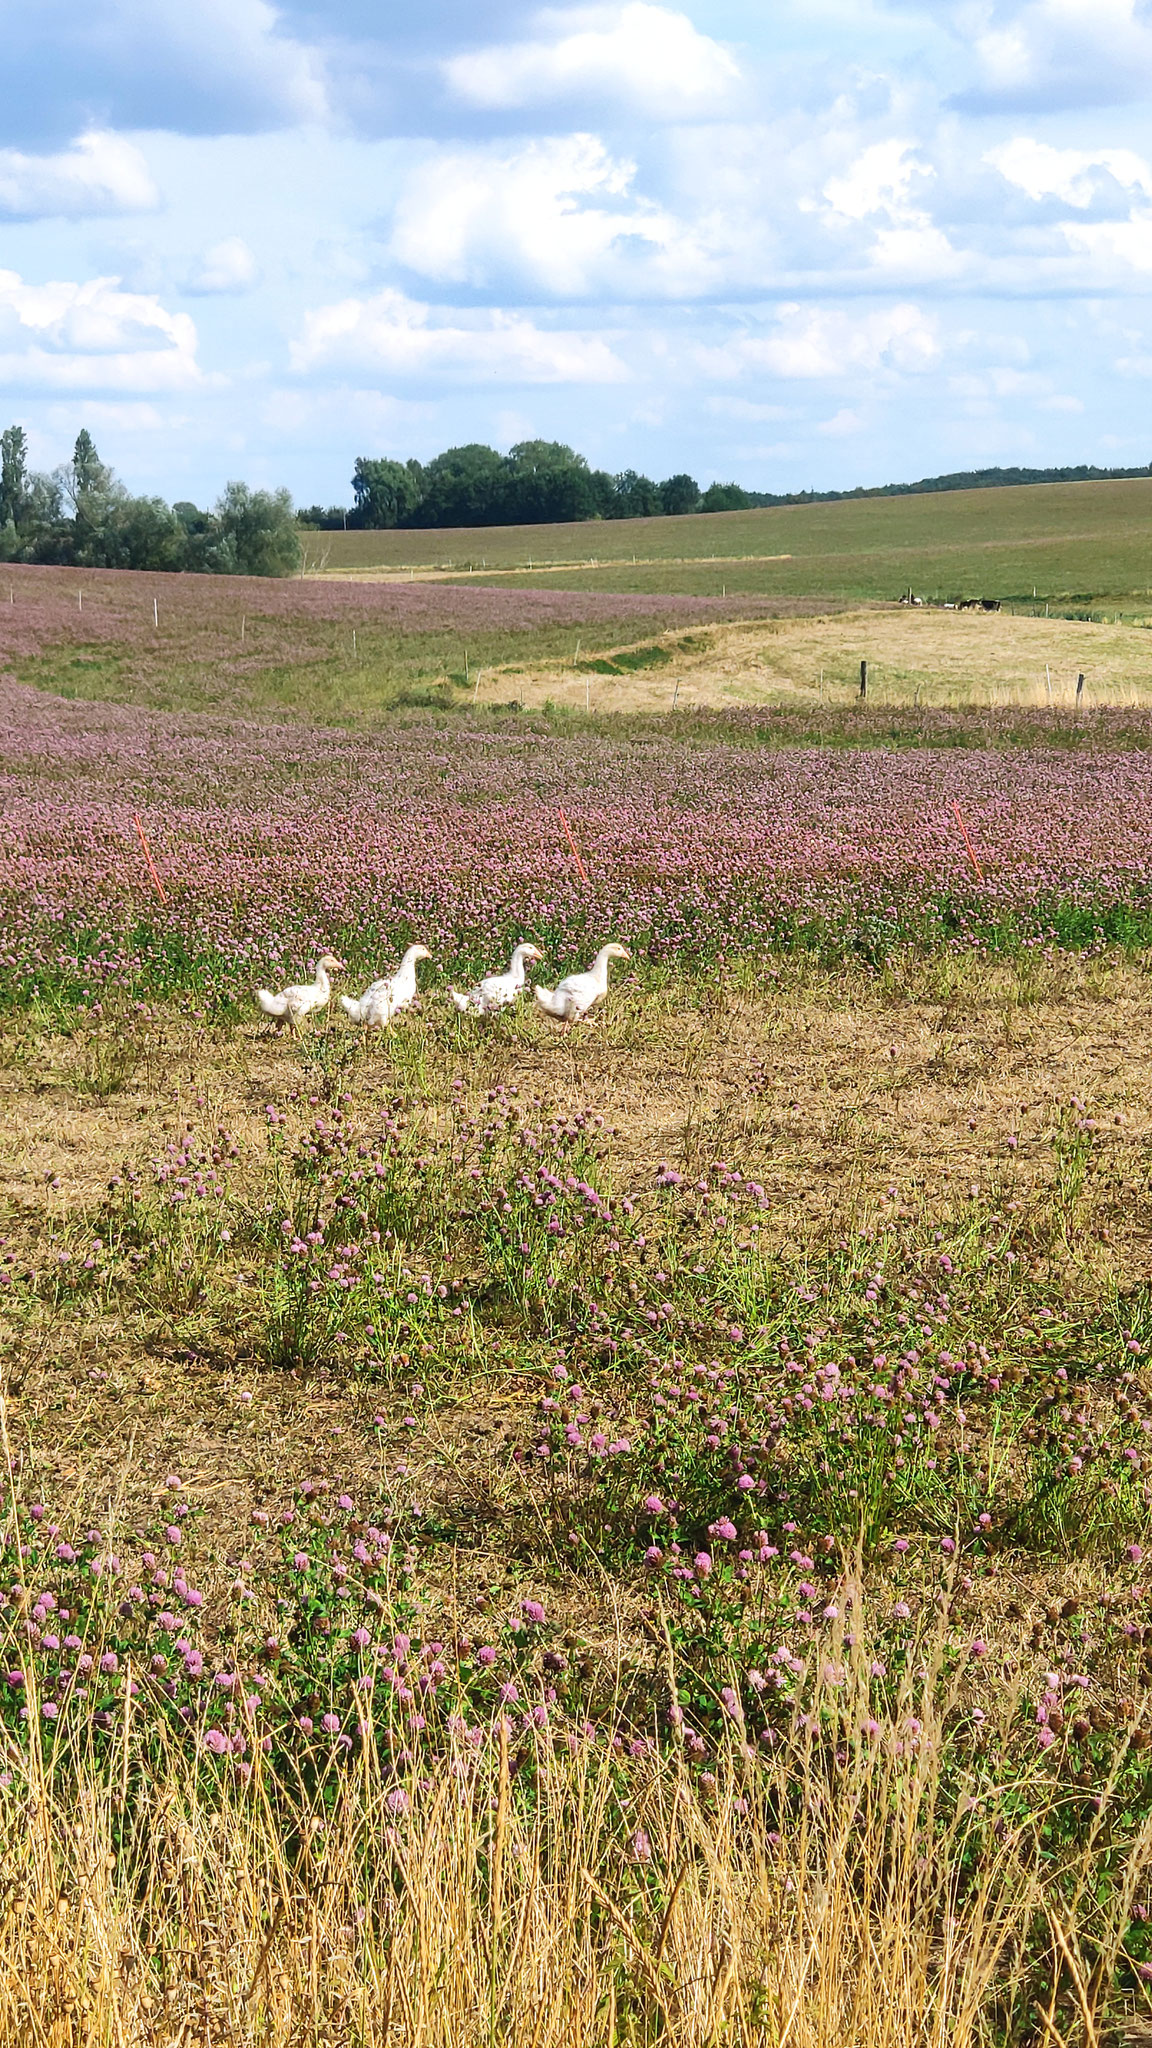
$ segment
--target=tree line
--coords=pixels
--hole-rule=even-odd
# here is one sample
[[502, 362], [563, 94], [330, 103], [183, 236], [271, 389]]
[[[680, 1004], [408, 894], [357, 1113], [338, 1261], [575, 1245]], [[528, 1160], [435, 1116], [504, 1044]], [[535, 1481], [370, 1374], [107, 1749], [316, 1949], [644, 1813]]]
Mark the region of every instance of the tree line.
[[229, 483], [211, 511], [183, 501], [170, 506], [160, 497], [132, 496], [100, 458], [88, 431], [78, 433], [71, 460], [50, 473], [29, 471], [26, 431], [13, 425], [0, 434], [0, 561], [121, 569], [271, 576], [289, 575], [299, 565], [301, 544], [289, 492], [253, 490], [241, 482]]
[[692, 476], [681, 472], [658, 483], [630, 468], [616, 474], [591, 468], [586, 459], [565, 444], [537, 440], [517, 444], [505, 455], [481, 443], [447, 450], [427, 463], [360, 456], [352, 473], [353, 506], [305, 507], [297, 516], [303, 526], [321, 529], [467, 527], [633, 518], [785, 506], [1049, 482], [1108, 480], [1152, 476], [1152, 467], [1103, 469], [1090, 465], [1048, 469], [992, 468], [935, 476], [912, 482], [839, 490], [776, 493], [749, 491], [734, 483], [713, 483], [703, 490]]
[[426, 463], [363, 457], [356, 459], [352, 477], [353, 507], [308, 507], [298, 514], [301, 524], [322, 529], [359, 528], [488, 526], [631, 518], [744, 509], [769, 502], [763, 494], [747, 492], [734, 483], [714, 483], [704, 490], [685, 472], [658, 483], [630, 468], [614, 475], [591, 467], [584, 457], [565, 444], [536, 440], [515, 444], [506, 456], [481, 443], [446, 450]]

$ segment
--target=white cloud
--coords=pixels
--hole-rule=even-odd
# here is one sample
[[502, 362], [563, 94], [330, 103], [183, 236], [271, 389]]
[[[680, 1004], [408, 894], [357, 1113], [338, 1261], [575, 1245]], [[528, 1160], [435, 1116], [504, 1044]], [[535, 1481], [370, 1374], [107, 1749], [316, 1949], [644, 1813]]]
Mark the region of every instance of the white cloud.
[[255, 260], [246, 242], [238, 235], [220, 240], [204, 251], [188, 283], [188, 289], [199, 294], [222, 294], [244, 292], [254, 283], [256, 275]]
[[1120, 282], [1126, 272], [1145, 275], [1152, 271], [1152, 168], [1144, 157], [1128, 149], [1103, 148], [1095, 151], [1059, 149], [1030, 138], [1020, 137], [988, 153], [986, 159], [1011, 183], [1036, 202], [1050, 198], [1082, 210], [1118, 199], [1127, 209], [1125, 218], [1059, 221], [1054, 230], [1071, 254], [1087, 260], [1088, 269], [1081, 274], [1083, 284]]
[[949, 390], [964, 398], [981, 399], [990, 397], [1020, 399], [1034, 398], [1048, 390], [1047, 381], [1033, 371], [1023, 371], [1011, 366], [992, 365], [979, 374], [975, 373], [956, 375], [949, 380]]
[[292, 364], [299, 372], [325, 368], [372, 370], [391, 378], [487, 384], [602, 384], [620, 381], [629, 373], [601, 336], [576, 331], [542, 329], [523, 315], [496, 310], [473, 316], [436, 311], [394, 290], [384, 290], [367, 299], [352, 298], [308, 312], [305, 317], [303, 338], [292, 346]]
[[914, 144], [894, 137], [867, 147], [843, 175], [828, 180], [822, 190], [833, 223], [877, 221], [873, 239], [866, 253], [867, 262], [889, 276], [925, 282], [954, 275], [965, 261], [926, 211], [913, 200], [913, 188], [936, 178], [935, 166], [914, 153]]
[[601, 141], [593, 135], [575, 134], [532, 142], [510, 152], [474, 150], [441, 152], [412, 174], [400, 196], [394, 219], [391, 254], [408, 268], [438, 281], [481, 287], [511, 273], [560, 296], [582, 295], [615, 263], [630, 273], [633, 288], [638, 260], [671, 249], [683, 232], [671, 215], [647, 200], [628, 196], [636, 165], [612, 158]]
[[833, 211], [853, 220], [861, 220], [874, 213], [881, 213], [891, 219], [922, 219], [923, 215], [912, 205], [911, 194], [914, 181], [932, 180], [936, 175], [934, 167], [914, 153], [914, 145], [898, 138], [891, 138], [870, 146], [854, 161], [844, 175], [828, 180], [822, 191]]
[[840, 408], [835, 415], [817, 424], [816, 431], [824, 436], [832, 438], [850, 437], [863, 431], [865, 424], [863, 417], [853, 408]]
[[14, 149], [0, 149], [0, 212], [15, 217], [80, 216], [150, 210], [158, 205], [158, 195], [146, 160], [137, 146], [116, 134], [94, 129], [83, 133], [69, 149], [52, 155], [27, 155]]
[[1152, 78], [1152, 34], [1143, 0], [1032, 0], [1022, 7], [999, 0], [971, 0], [957, 11], [959, 24], [973, 51], [980, 75], [982, 100], [1046, 108], [1107, 103], [1137, 98]]
[[941, 350], [935, 322], [912, 303], [868, 311], [791, 304], [779, 307], [777, 331], [764, 336], [746, 335], [718, 347], [699, 351], [699, 360], [706, 373], [719, 379], [760, 372], [784, 378], [842, 378], [865, 372], [922, 372], [935, 366]]
[[582, 97], [622, 101], [653, 118], [675, 119], [717, 108], [729, 99], [741, 75], [734, 60], [719, 43], [698, 31], [687, 15], [641, 0], [628, 0], [624, 6], [549, 11], [541, 16], [539, 38], [463, 53], [448, 60], [443, 69], [452, 92], [474, 107], [505, 110]]
[[1090, 258], [1094, 265], [1113, 270], [1126, 270], [1146, 274], [1152, 271], [1152, 213], [1146, 213], [1123, 221], [1071, 222], [1061, 223], [1061, 232], [1071, 249]]
[[99, 107], [104, 125], [119, 130], [165, 130], [186, 134], [246, 133], [292, 122], [324, 119], [328, 110], [327, 81], [317, 49], [285, 33], [284, 7], [269, 0], [87, 0], [0, 0], [3, 31], [5, 130], [9, 138], [73, 132]]
[[196, 331], [188, 315], [169, 313], [154, 296], [122, 292], [115, 277], [30, 286], [13, 271], [0, 271], [0, 380], [16, 388], [64, 391], [120, 391], [153, 392], [186, 388], [202, 381], [196, 361]]
[[1144, 158], [1130, 150], [1105, 148], [1095, 151], [1057, 148], [1032, 138], [1020, 136], [987, 152], [984, 159], [1035, 202], [1051, 197], [1078, 208], [1088, 208], [1095, 200], [1104, 175], [1123, 188], [1135, 189], [1152, 199], [1152, 169]]
[[776, 421], [796, 418], [796, 408], [772, 403], [761, 403], [726, 394], [710, 396], [706, 402], [708, 412], [721, 417], [753, 422]]

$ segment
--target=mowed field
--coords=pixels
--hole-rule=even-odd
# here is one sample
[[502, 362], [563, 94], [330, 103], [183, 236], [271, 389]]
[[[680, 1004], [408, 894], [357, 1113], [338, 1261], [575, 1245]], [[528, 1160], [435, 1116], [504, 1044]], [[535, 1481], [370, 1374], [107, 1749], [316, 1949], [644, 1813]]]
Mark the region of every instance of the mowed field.
[[[512, 2037], [550, 2048], [1147, 2048], [1152, 2006], [1152, 635], [1135, 623], [913, 610], [821, 593], [743, 597], [534, 588], [527, 579], [253, 582], [14, 569], [0, 580], [0, 2035], [59, 2048], [495, 2048]], [[590, 1016], [564, 1031], [527, 992], [497, 1017], [462, 1016], [451, 999], [529, 939], [549, 988], [612, 938], [628, 948]], [[334, 1002], [282, 1032], [256, 1004], [334, 950], [337, 996], [391, 971], [410, 942], [428, 947], [413, 1005], [369, 1035]]]
[[910, 587], [926, 599], [977, 596], [1066, 604], [1111, 605], [1130, 614], [1147, 611], [1152, 580], [1152, 479], [1015, 487], [657, 519], [539, 527], [312, 534], [306, 538], [308, 560], [315, 573], [368, 575], [427, 570], [481, 577], [494, 573], [547, 587], [640, 593], [738, 593], [894, 600]]

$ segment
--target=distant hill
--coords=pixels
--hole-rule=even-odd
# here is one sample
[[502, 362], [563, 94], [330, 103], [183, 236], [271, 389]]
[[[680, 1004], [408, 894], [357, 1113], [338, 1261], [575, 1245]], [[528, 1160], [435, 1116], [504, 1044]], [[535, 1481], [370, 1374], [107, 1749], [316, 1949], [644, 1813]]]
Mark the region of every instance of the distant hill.
[[749, 491], [746, 495], [750, 507], [760, 508], [899, 496], [988, 488], [1095, 481], [1113, 481], [1152, 477], [1152, 465], [1130, 468], [1105, 468], [1083, 465], [1046, 468], [998, 467], [949, 473], [912, 482], [870, 486], [859, 486], [847, 491], [808, 491], [786, 494], [774, 494]]

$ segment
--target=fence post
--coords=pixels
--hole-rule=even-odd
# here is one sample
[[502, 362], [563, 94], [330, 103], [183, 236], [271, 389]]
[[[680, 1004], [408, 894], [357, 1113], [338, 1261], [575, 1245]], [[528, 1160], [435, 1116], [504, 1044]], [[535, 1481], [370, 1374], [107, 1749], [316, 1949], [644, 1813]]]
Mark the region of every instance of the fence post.
[[865, 699], [867, 695], [868, 671], [868, 664], [866, 659], [862, 659], [860, 663], [860, 671], [859, 694], [860, 699]]

